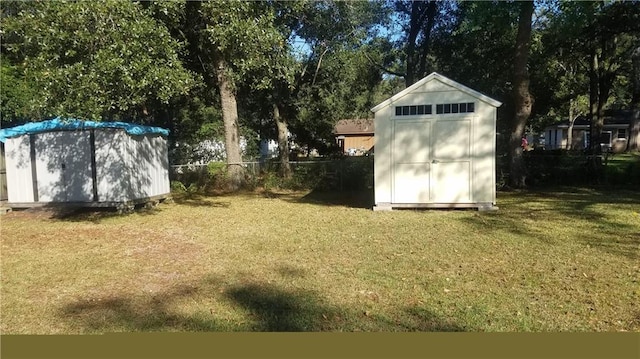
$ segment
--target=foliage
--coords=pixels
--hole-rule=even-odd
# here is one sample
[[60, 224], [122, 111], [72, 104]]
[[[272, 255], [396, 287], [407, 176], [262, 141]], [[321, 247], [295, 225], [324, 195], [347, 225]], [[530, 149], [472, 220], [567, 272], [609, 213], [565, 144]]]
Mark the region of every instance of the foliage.
[[177, 196], [188, 198], [191, 198], [198, 194], [199, 190], [198, 186], [194, 183], [189, 184], [189, 186], [185, 186], [182, 182], [175, 180], [170, 182], [170, 186], [172, 195]]
[[[338, 119], [369, 116], [369, 109], [375, 104], [372, 97], [373, 91], [381, 79], [381, 72], [371, 66], [364, 54], [362, 44], [372, 32], [372, 28], [381, 21], [382, 14], [380, 4], [364, 2], [341, 2], [319, 1], [307, 2], [276, 3], [272, 4], [278, 16], [275, 20], [275, 24], [283, 39], [288, 39], [286, 51], [274, 51], [268, 66], [248, 73], [241, 90], [241, 111], [247, 124], [257, 129], [262, 138], [276, 139], [275, 122], [272, 114], [274, 104], [278, 106], [279, 112], [292, 134], [291, 139], [302, 146], [307, 145], [317, 149], [324, 154], [328, 144], [332, 143], [332, 129]], [[267, 83], [271, 86], [256, 86], [255, 83]], [[307, 49], [301, 52], [296, 49], [301, 46]]]
[[186, 94], [193, 82], [191, 74], [185, 71], [177, 54], [181, 45], [172, 39], [168, 31], [150, 17], [148, 13], [135, 3], [109, 0], [101, 2], [71, 2], [63, 1], [47, 2], [11, 3], [14, 13], [3, 20], [3, 40], [6, 51], [5, 55], [34, 88], [38, 89], [43, 99], [33, 104], [31, 110], [46, 115], [64, 115], [93, 119], [143, 116], [150, 101], [168, 103], [175, 95]]
[[437, 65], [438, 71], [459, 81], [470, 87], [504, 101], [512, 90], [511, 85], [512, 63], [517, 26], [518, 4], [510, 2], [461, 2], [451, 32], [445, 36], [444, 33], [434, 44], [434, 54], [438, 60]]
[[268, 190], [280, 189], [289, 190], [347, 191], [361, 191], [371, 189], [373, 184], [373, 159], [370, 157], [344, 157], [331, 160], [306, 161], [301, 163], [296, 163], [293, 167], [293, 173], [290, 179], [281, 179], [274, 175], [278, 172], [278, 163], [270, 163], [263, 171], [257, 184]]
[[[330, 160], [321, 159], [314, 161], [294, 162], [291, 178], [282, 178], [279, 174], [280, 161], [271, 161], [246, 169], [246, 180], [249, 188], [262, 188], [266, 190], [308, 190], [331, 191], [367, 191], [373, 189], [373, 157], [343, 157]], [[211, 162], [205, 166], [200, 165], [184, 166], [172, 172], [172, 192], [174, 181], [176, 193], [184, 193], [190, 188], [195, 192], [202, 195], [225, 192], [229, 190], [227, 167], [225, 162]]]
[[171, 174], [172, 182], [172, 192], [191, 195], [200, 194], [207, 194], [225, 192], [229, 190], [230, 186], [230, 181], [227, 169], [228, 167], [225, 162], [220, 162], [212, 161], [205, 165], [191, 165], [183, 166], [178, 169], [174, 169]]
[[537, 116], [546, 124], [550, 115], [565, 119], [569, 113], [591, 115], [595, 125], [594, 132], [600, 127], [604, 108], [628, 108], [631, 97], [628, 84], [631, 73], [630, 53], [636, 45], [640, 28], [640, 11], [636, 5], [631, 2], [560, 2], [556, 8], [550, 7], [547, 25], [539, 30], [542, 51], [535, 64], [538, 81], [533, 83], [537, 97]]
[[[101, 2], [3, 2], [0, 114], [3, 126], [59, 114], [79, 117], [121, 119], [161, 125], [170, 129], [171, 161], [177, 163], [191, 162], [200, 143], [246, 141], [247, 153], [239, 154], [235, 161], [257, 157], [259, 140], [279, 138], [330, 156], [334, 140], [332, 132], [336, 120], [371, 116], [369, 108], [403, 89], [411, 76], [416, 80], [434, 70], [505, 103], [498, 111], [498, 154], [506, 153], [505, 143], [513, 131], [508, 125], [515, 111], [513, 97], [513, 60], [519, 2], [506, 2], [314, 1], [153, 1], [125, 2], [109, 0]], [[632, 96], [630, 51], [636, 47], [640, 30], [640, 9], [634, 1], [570, 2], [546, 0], [535, 2], [529, 66], [530, 90], [534, 101], [526, 132], [536, 132], [548, 125], [592, 111], [590, 90], [597, 87], [602, 109], [629, 108]], [[236, 100], [238, 119], [223, 104], [223, 97]], [[278, 107], [282, 126], [276, 131], [274, 106]], [[597, 72], [590, 69], [593, 56], [600, 62]], [[228, 82], [228, 92], [222, 97], [221, 80]], [[235, 127], [239, 134], [228, 134]], [[228, 127], [223, 125], [227, 113]]]
[[43, 99], [32, 80], [27, 78], [18, 70], [17, 66], [13, 66], [7, 61], [2, 61], [0, 71], [0, 83], [2, 87], [0, 91], [0, 116], [2, 119], [2, 125], [6, 127], [10, 125], [17, 125], [35, 118], [41, 118], [43, 114], [38, 110], [43, 107], [42, 103]]

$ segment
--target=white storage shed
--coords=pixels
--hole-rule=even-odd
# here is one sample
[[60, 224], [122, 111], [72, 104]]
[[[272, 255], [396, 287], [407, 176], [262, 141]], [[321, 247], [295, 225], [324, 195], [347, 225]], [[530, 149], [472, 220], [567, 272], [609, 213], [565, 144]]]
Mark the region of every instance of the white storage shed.
[[168, 130], [158, 127], [144, 126], [121, 122], [98, 122], [56, 118], [48, 121], [28, 123], [24, 125], [0, 130], [0, 142], [4, 142], [8, 199], [8, 206], [16, 208], [58, 204], [103, 207], [129, 207], [137, 203], [160, 201], [170, 195], [167, 137]]
[[495, 208], [496, 200], [495, 194], [496, 180], [495, 169], [496, 115], [500, 102], [436, 73], [431, 74], [373, 108], [375, 116], [375, 154], [374, 158], [375, 202], [374, 210], [386, 210], [394, 208], [449, 208], [454, 207], [488, 209]]

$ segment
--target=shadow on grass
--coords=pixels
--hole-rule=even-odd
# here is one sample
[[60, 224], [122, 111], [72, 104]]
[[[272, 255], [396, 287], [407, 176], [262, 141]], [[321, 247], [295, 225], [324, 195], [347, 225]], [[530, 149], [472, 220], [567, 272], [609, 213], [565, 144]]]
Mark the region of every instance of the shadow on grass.
[[[426, 308], [400, 308], [397, 312], [374, 315], [364, 311], [340, 308], [329, 304], [317, 292], [309, 290], [286, 290], [273, 284], [259, 283], [225, 286], [217, 281], [206, 281], [200, 286], [184, 286], [174, 290], [156, 293], [150, 299], [139, 296], [111, 296], [74, 301], [64, 306], [58, 313], [59, 317], [70, 324], [72, 331], [81, 333], [179, 331], [177, 332], [218, 331], [292, 332], [352, 331], [390, 332], [423, 331], [462, 331], [471, 329], [455, 324], [451, 319], [443, 320]], [[179, 301], [204, 303], [211, 302], [228, 302], [241, 319], [218, 318], [214, 311], [204, 308], [185, 315], [185, 310], [180, 308]]]
[[175, 196], [173, 200], [177, 204], [189, 206], [194, 207], [200, 207], [223, 208], [227, 208], [230, 206], [230, 202], [227, 202], [216, 200], [217, 197], [215, 196], [191, 195], [186, 195], [182, 196]]
[[13, 211], [14, 215], [38, 218], [43, 218], [71, 222], [88, 222], [99, 223], [103, 220], [110, 218], [125, 216], [130, 214], [145, 215], [153, 215], [158, 213], [162, 210], [156, 207], [146, 208], [142, 205], [137, 205], [132, 212], [120, 212], [116, 207], [88, 207], [61, 205], [50, 205], [52, 206], [37, 207]]
[[340, 318], [340, 310], [323, 304], [321, 298], [311, 291], [285, 291], [274, 286], [262, 284], [249, 284], [237, 287], [233, 287], [226, 291], [227, 297], [247, 310], [252, 321], [250, 331], [285, 332], [322, 331], [331, 329], [333, 320]]
[[282, 265], [277, 268], [277, 272], [283, 277], [294, 278], [303, 278], [306, 276], [306, 272], [304, 269], [288, 265]]
[[387, 327], [391, 328], [395, 331], [418, 332], [453, 332], [474, 331], [473, 328], [458, 325], [451, 319], [448, 320], [441, 318], [432, 311], [425, 308], [417, 307], [407, 307], [400, 311], [393, 320], [379, 316], [374, 320], [384, 323]]
[[217, 331], [220, 324], [213, 318], [193, 316], [187, 316], [173, 312], [170, 308], [170, 304], [177, 299], [195, 295], [197, 288], [191, 287], [183, 287], [173, 291], [157, 294], [150, 299], [143, 301], [125, 297], [113, 297], [95, 298], [77, 301], [64, 306], [59, 313], [61, 318], [68, 321], [82, 333], [89, 332], [93, 333], [98, 332], [178, 331]]
[[314, 190], [301, 198], [294, 200], [297, 202], [323, 205], [330, 206], [342, 206], [354, 208], [359, 208], [372, 209], [374, 202], [374, 195], [373, 190], [343, 191], [330, 191]]
[[[611, 254], [637, 259], [640, 255], [640, 217], [636, 223], [619, 223], [613, 215], [596, 206], [605, 205], [613, 207], [634, 205], [638, 204], [637, 211], [640, 211], [640, 192], [629, 190], [586, 189], [582, 188], [551, 192], [541, 191], [513, 192], [502, 193], [503, 197], [512, 197], [505, 206], [499, 203], [500, 210], [493, 213], [479, 214], [462, 219], [473, 226], [479, 232], [501, 230], [545, 242], [551, 245], [560, 239], [549, 236], [554, 226], [588, 225], [591, 230], [583, 232], [575, 239]], [[539, 208], [539, 204], [543, 204], [546, 208]]]

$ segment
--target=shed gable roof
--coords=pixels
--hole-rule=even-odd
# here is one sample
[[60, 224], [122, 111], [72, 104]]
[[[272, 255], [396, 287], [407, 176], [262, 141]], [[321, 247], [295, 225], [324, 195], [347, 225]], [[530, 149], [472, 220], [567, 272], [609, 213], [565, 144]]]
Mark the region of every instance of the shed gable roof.
[[461, 84], [435, 72], [434, 72], [419, 81], [401, 91], [390, 98], [377, 105], [371, 109], [372, 112], [376, 112], [385, 107], [397, 101], [403, 97], [411, 93], [422, 86], [431, 81], [436, 80], [448, 86], [472, 96], [495, 107], [500, 107], [502, 103], [479, 92]]

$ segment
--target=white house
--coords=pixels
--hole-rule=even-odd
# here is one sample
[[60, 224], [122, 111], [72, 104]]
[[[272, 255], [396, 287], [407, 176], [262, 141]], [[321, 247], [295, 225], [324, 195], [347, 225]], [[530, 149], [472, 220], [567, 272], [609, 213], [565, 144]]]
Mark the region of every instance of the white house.
[[28, 207], [57, 204], [108, 207], [128, 207], [136, 203], [160, 200], [170, 196], [168, 172], [167, 129], [119, 122], [98, 122], [56, 118], [48, 121], [36, 122], [0, 130], [0, 142], [4, 142], [8, 201], [10, 207]]
[[386, 210], [394, 208], [429, 207], [433, 208], [466, 207], [485, 209], [495, 208], [495, 189], [496, 179], [495, 172], [496, 115], [500, 102], [436, 73], [432, 73], [416, 83], [374, 107], [376, 144], [374, 157], [375, 201], [374, 210]]
[[[546, 127], [544, 131], [545, 141], [545, 149], [550, 150], [558, 149], [577, 150], [582, 150], [589, 147], [590, 135], [590, 118], [585, 116], [578, 116], [574, 121], [572, 129], [572, 133], [571, 144], [569, 144], [568, 134], [570, 125], [569, 120]], [[608, 110], [604, 113], [602, 137], [601, 136], [600, 143], [603, 149], [609, 149], [615, 152], [622, 152], [626, 150], [629, 139], [631, 118], [633, 117], [632, 111], [626, 110]]]

